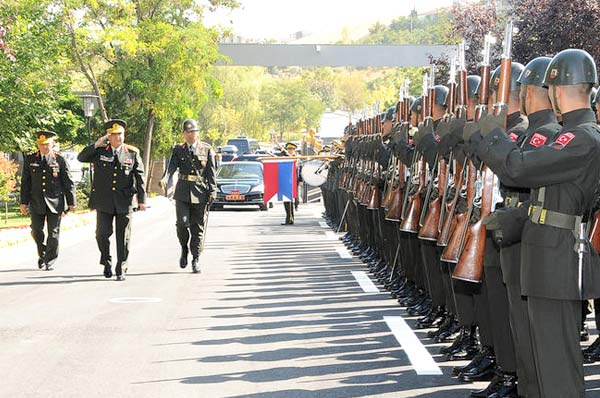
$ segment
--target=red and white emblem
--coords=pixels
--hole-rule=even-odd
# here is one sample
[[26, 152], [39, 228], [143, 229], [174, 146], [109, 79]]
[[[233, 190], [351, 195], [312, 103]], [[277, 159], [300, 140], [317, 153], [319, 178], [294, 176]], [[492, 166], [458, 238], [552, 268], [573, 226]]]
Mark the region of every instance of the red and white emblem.
[[557, 78], [556, 77], [558, 74], [558, 70], [556, 69], [552, 69], [549, 76], [551, 79]]
[[548, 138], [536, 132], [532, 137], [530, 141], [530, 144], [535, 147], [537, 147], [542, 146], [546, 141], [547, 139]]
[[[554, 148], [557, 149], [561, 149], [565, 147], [571, 140], [575, 138], [575, 134], [574, 134], [570, 132], [569, 132], [561, 134], [555, 141], [554, 144], [559, 144]], [[557, 146], [560, 145], [560, 147]]]
[[516, 133], [512, 132], [511, 131], [508, 135], [510, 139], [514, 142], [516, 142], [518, 138], [518, 135]]

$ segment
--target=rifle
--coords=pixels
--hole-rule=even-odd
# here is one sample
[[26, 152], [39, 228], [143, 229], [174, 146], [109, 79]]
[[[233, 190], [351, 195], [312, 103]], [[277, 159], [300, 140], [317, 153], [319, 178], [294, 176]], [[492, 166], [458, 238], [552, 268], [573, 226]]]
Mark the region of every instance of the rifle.
[[378, 111], [376, 116], [373, 118], [375, 126], [374, 127], [373, 144], [374, 148], [372, 162], [372, 173], [370, 177], [370, 185], [371, 191], [368, 200], [367, 208], [371, 210], [379, 209], [381, 200], [380, 194], [379, 184], [381, 180], [381, 167], [379, 159], [382, 135], [381, 128], [381, 115]]
[[[494, 210], [496, 197], [495, 192], [496, 188], [499, 184], [498, 179], [488, 167], [483, 165], [482, 175], [483, 175], [481, 202], [481, 214], [479, 220], [470, 226], [467, 237], [465, 246], [453, 275], [455, 279], [465, 280], [469, 282], [480, 283], [482, 279], [485, 246], [486, 242], [486, 229], [482, 220]], [[511, 52], [513, 24], [510, 20], [506, 26], [503, 52], [501, 61], [500, 78], [498, 89], [498, 101], [494, 106], [494, 113], [498, 116], [508, 105], [510, 90], [511, 66]]]
[[[452, 169], [453, 179], [447, 178], [448, 184], [444, 192], [442, 203], [443, 204], [438, 227], [439, 232], [437, 242], [437, 246], [446, 246], [456, 226], [455, 212], [459, 198], [459, 193], [462, 188], [464, 177], [464, 172], [466, 165], [466, 161], [460, 164], [454, 159], [453, 151], [451, 150], [448, 163], [448, 170]], [[465, 43], [464, 39], [458, 46], [459, 84], [457, 92], [455, 116], [458, 118], [466, 118], [466, 107], [468, 95], [467, 76], [467, 72], [465, 64]], [[448, 201], [448, 196], [451, 191], [455, 194]]]
[[[389, 206], [392, 195], [394, 191], [394, 182], [396, 178], [397, 170], [397, 161], [396, 156], [393, 154], [391, 155], [386, 169], [387, 171], [384, 188], [384, 194], [381, 203], [381, 207], [387, 210]], [[402, 110], [403, 98], [403, 90], [401, 87], [399, 94], [399, 100], [396, 105], [395, 109], [395, 113], [397, 120], [400, 120]]]
[[[422, 155], [417, 156], [416, 151], [413, 156], [413, 164], [411, 167], [410, 187], [405, 195], [402, 212], [402, 222], [400, 226], [401, 231], [413, 233], [417, 233], [419, 229], [419, 223], [422, 206], [421, 196], [426, 182], [426, 161]], [[423, 84], [423, 94], [422, 98], [423, 110], [422, 114], [424, 119], [422, 123], [431, 123], [432, 106], [434, 102], [435, 90], [432, 86], [428, 88], [428, 76], [424, 73]], [[430, 77], [430, 81], [434, 80]]]
[[[418, 235], [419, 239], [437, 241], [441, 230], [441, 225], [446, 208], [446, 198], [448, 190], [450, 166], [452, 161], [452, 153], [450, 153], [448, 164], [443, 157], [440, 157], [437, 164], [437, 187], [435, 187], [437, 194], [436, 198], [430, 203], [425, 217]], [[451, 63], [450, 72], [450, 77], [448, 83], [449, 88], [448, 103], [448, 111], [444, 118], [447, 123], [454, 113], [456, 88], [455, 73], [456, 60], [454, 58]]]
[[[397, 172], [397, 182], [393, 190], [385, 219], [394, 222], [400, 222], [403, 203], [406, 196], [405, 188], [406, 186], [406, 168], [400, 159], [397, 159], [393, 169]], [[408, 90], [409, 80], [407, 79], [405, 83], [404, 90], [405, 95], [401, 105], [401, 110], [398, 118], [398, 122], [401, 126], [397, 134], [405, 134], [405, 139], [404, 141], [408, 143], [408, 131], [410, 124], [409, 116], [410, 110], [410, 100], [408, 94]]]
[[598, 254], [600, 251], [600, 210], [597, 210], [594, 214], [592, 225], [590, 229], [589, 238], [591, 244]]
[[[466, 178], [466, 186], [460, 188], [460, 196], [466, 201], [467, 211], [454, 215], [451, 220], [447, 220], [444, 228], [443, 235], [447, 233], [450, 238], [441, 256], [442, 261], [453, 263], [458, 263], [461, 254], [464, 247], [466, 237], [475, 202], [479, 196], [477, 191], [478, 171], [471, 160], [467, 160], [466, 163], [467, 168], [463, 167], [464, 178]], [[474, 121], [476, 122], [486, 113], [489, 94], [490, 64], [490, 56], [491, 46], [494, 39], [490, 34], [487, 34], [484, 39], [483, 61], [481, 67], [481, 82], [479, 88], [479, 102], [476, 108]], [[467, 86], [466, 81], [461, 88], [462, 91]], [[456, 202], [455, 210], [459, 204]], [[456, 196], [458, 196], [458, 187], [457, 192]]]

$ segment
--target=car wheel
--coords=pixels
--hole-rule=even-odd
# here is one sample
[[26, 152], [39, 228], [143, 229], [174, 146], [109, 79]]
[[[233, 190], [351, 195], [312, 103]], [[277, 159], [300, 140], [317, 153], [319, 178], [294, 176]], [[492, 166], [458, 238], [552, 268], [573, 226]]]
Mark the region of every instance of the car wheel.
[[264, 205], [259, 205], [259, 209], [262, 211], [266, 211], [268, 210], [268, 206], [263, 204]]

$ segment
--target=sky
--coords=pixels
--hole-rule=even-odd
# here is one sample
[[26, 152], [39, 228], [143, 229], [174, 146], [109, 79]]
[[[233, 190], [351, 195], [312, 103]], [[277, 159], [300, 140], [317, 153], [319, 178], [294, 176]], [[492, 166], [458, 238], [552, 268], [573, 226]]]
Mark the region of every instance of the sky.
[[294, 32], [301, 31], [317, 34], [340, 32], [346, 27], [350, 28], [367, 24], [369, 26], [376, 22], [388, 23], [395, 17], [408, 15], [414, 5], [418, 12], [424, 12], [438, 8], [452, 5], [453, 0], [430, 0], [424, 1], [402, 0], [270, 0], [240, 0], [241, 6], [233, 11], [220, 10], [216, 12], [205, 15], [204, 21], [207, 26], [220, 25], [233, 30], [234, 35], [256, 40], [267, 39], [289, 39]]

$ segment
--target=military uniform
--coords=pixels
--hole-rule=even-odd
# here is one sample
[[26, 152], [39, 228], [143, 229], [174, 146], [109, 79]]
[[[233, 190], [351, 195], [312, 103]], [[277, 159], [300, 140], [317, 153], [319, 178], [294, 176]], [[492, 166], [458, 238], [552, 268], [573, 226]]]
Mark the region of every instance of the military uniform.
[[[61, 215], [68, 210], [67, 206], [75, 206], [75, 189], [66, 160], [59, 154], [51, 151], [45, 156], [38, 151], [24, 157], [20, 195], [20, 204], [28, 206], [30, 212], [32, 235], [36, 244], [38, 253], [38, 267], [42, 269], [51, 270], [58, 255]], [[38, 133], [38, 143], [42, 143], [56, 134], [45, 130]], [[47, 240], [44, 233], [44, 222], [47, 226]]]
[[[294, 210], [295, 202], [299, 198], [294, 198], [293, 200], [287, 201], [283, 201], [284, 208], [286, 213], [286, 218], [282, 225], [290, 225], [294, 224]], [[297, 145], [293, 143], [288, 143], [284, 146], [286, 150], [297, 150]], [[299, 172], [301, 168], [297, 167], [296, 172], [296, 182], [299, 183], [300, 181], [300, 176]], [[287, 151], [282, 151], [281, 156], [290, 156]]]
[[[104, 276], [108, 278], [112, 277], [112, 258], [110, 252], [110, 243], [109, 239], [113, 232], [113, 220], [115, 220], [115, 226], [117, 250], [117, 262], [115, 270], [118, 280], [124, 280], [127, 269], [131, 231], [131, 219], [135, 197], [138, 204], [144, 204], [146, 199], [143, 164], [138, 149], [123, 142], [119, 148], [113, 148], [110, 144], [100, 147], [93, 145], [87, 147], [77, 156], [80, 162], [93, 163], [95, 172], [89, 206], [97, 210], [96, 241], [101, 254], [100, 262], [104, 267]], [[124, 133], [126, 122], [119, 120], [111, 120], [105, 123], [105, 127], [110, 134]]]
[[[507, 136], [500, 126], [481, 133], [485, 136], [478, 144], [478, 153], [503, 182], [512, 186], [531, 188], [532, 204], [529, 209], [529, 218], [524, 227], [521, 245], [521, 266], [520, 273], [522, 294], [528, 296], [528, 309], [533, 347], [541, 396], [545, 398], [580, 397], [585, 396], [582, 360], [579, 344], [579, 329], [582, 298], [597, 297], [600, 284], [596, 253], [591, 251], [586, 240], [576, 240], [581, 223], [591, 207], [597, 189], [600, 176], [600, 164], [596, 161], [600, 155], [600, 132], [591, 109], [584, 108], [563, 112], [563, 128], [552, 139], [533, 150], [523, 150]], [[597, 80], [595, 63], [587, 53], [581, 50], [564, 50], [555, 56], [547, 68], [544, 83], [550, 85], [550, 98], [559, 85], [595, 84]], [[587, 251], [574, 251], [582, 245], [587, 247]], [[568, 99], [561, 105], [568, 105]]]
[[[182, 250], [182, 255], [180, 261], [180, 267], [184, 269], [187, 265], [187, 256], [190, 251], [192, 255], [192, 266], [194, 272], [199, 272], [198, 258], [203, 249], [206, 219], [209, 211], [208, 207], [216, 195], [216, 170], [215, 155], [211, 145], [197, 140], [194, 144], [185, 143], [174, 147], [168, 165], [166, 177], [171, 180], [175, 171], [179, 170], [179, 179], [176, 186], [174, 196], [176, 203], [176, 224], [177, 234]], [[191, 119], [184, 121], [183, 131], [197, 131], [197, 123]]]

